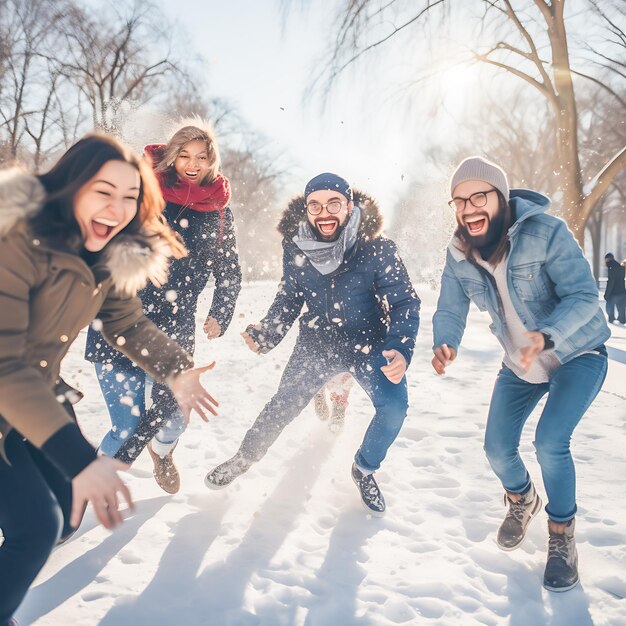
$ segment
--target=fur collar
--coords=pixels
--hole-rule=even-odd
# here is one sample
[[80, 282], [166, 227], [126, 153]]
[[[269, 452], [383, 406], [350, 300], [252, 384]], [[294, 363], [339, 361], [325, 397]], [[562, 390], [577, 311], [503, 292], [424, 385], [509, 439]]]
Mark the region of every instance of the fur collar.
[[[156, 233], [143, 228], [141, 232], [133, 235], [120, 233], [107, 245], [103, 252], [104, 265], [111, 276], [114, 288], [120, 293], [127, 296], [133, 296], [150, 281], [157, 286], [163, 285], [167, 280], [167, 273], [171, 251], [167, 242]], [[4, 236], [19, 223], [25, 221], [43, 208], [45, 197], [45, 191], [38, 178], [18, 167], [0, 170], [0, 236]]]
[[[359, 227], [359, 235], [368, 239], [375, 239], [381, 235], [383, 224], [383, 217], [379, 207], [372, 197], [358, 190], [353, 190], [354, 203], [360, 207], [362, 212], [361, 223]], [[299, 223], [306, 218], [306, 208], [304, 202], [304, 196], [300, 195], [292, 199], [283, 213], [277, 229], [284, 238], [293, 238], [298, 232]]]

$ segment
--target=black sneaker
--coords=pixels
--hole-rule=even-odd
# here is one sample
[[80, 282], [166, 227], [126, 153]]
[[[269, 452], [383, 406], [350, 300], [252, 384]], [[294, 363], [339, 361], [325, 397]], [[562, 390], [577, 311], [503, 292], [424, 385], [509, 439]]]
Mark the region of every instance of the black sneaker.
[[504, 503], [508, 505], [508, 510], [504, 520], [499, 528], [496, 541], [498, 546], [505, 551], [510, 551], [515, 549], [521, 545], [526, 533], [529, 524], [532, 519], [541, 509], [542, 501], [531, 483], [530, 489], [526, 494], [522, 495], [518, 502], [513, 502], [505, 492]]
[[576, 545], [574, 536], [575, 520], [571, 519], [565, 528], [564, 533], [555, 533], [549, 529], [549, 537], [548, 556], [544, 576], [543, 586], [548, 590], [555, 592], [562, 592], [570, 590], [578, 584], [579, 578], [577, 565], [578, 561]]
[[373, 516], [380, 517], [384, 516], [386, 507], [384, 498], [377, 484], [373, 474], [364, 475], [355, 464], [353, 464], [351, 472], [352, 479], [358, 487], [363, 505], [368, 512]]
[[245, 458], [241, 452], [237, 452], [232, 458], [219, 465], [207, 474], [205, 478], [205, 485], [211, 489], [220, 489], [226, 487], [238, 477], [247, 471], [251, 466], [253, 462]]

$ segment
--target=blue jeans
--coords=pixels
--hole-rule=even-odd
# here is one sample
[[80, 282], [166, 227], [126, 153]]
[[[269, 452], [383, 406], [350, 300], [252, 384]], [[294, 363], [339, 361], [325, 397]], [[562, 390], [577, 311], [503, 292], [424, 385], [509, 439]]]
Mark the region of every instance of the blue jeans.
[[527, 419], [543, 395], [549, 394], [536, 429], [534, 444], [548, 500], [546, 511], [550, 520], [558, 523], [567, 522], [575, 516], [577, 510], [575, 492], [575, 469], [570, 450], [570, 441], [573, 431], [600, 390], [607, 372], [607, 360], [606, 351], [603, 345], [598, 352], [584, 354], [561, 366], [555, 371], [548, 383], [534, 384], [521, 380], [508, 367], [503, 367], [498, 374], [492, 396], [486, 428], [484, 449], [490, 464], [506, 491], [513, 493], [525, 493], [530, 487], [531, 480], [519, 454], [519, 446], [522, 429]]
[[277, 391], [245, 435], [240, 450], [247, 459], [256, 460], [261, 459], [283, 430], [308, 404], [318, 390], [339, 373], [349, 371], [369, 396], [375, 409], [375, 414], [368, 427], [361, 445], [355, 456], [355, 461], [360, 468], [374, 472], [379, 468], [402, 425], [408, 409], [407, 383], [405, 378], [397, 385], [390, 382], [379, 369], [388, 362], [381, 354], [382, 346], [375, 347], [367, 357], [360, 352], [355, 354], [353, 344], [344, 346], [325, 342], [316, 337], [304, 336], [300, 334], [292, 354], [285, 368]]
[[[111, 370], [106, 364], [96, 363], [95, 367], [99, 384], [108, 409], [112, 427], [102, 440], [99, 448], [103, 454], [113, 457], [124, 443], [135, 431], [142, 418], [148, 411], [163, 415], [164, 424], [154, 438], [159, 444], [172, 447], [187, 427], [183, 416], [167, 387], [154, 383], [151, 377], [138, 367], [114, 365]], [[146, 391], [152, 385], [151, 394], [152, 405], [148, 410], [146, 400]]]

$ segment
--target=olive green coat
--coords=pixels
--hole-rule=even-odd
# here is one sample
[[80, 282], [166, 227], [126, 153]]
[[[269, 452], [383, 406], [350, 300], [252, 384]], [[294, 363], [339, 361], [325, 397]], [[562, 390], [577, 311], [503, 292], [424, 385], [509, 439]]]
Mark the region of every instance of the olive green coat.
[[97, 264], [90, 268], [80, 256], [57, 249], [36, 238], [28, 231], [27, 218], [42, 209], [45, 193], [38, 179], [17, 168], [0, 170], [0, 455], [4, 456], [3, 440], [13, 427], [38, 448], [71, 420], [61, 403], [65, 400], [59, 375], [61, 361], [80, 331], [95, 319], [105, 338], [143, 368], [158, 381], [163, 381], [173, 374], [192, 367], [192, 358], [144, 316], [136, 292], [149, 281], [164, 283], [167, 273], [169, 248], [162, 238], [145, 231], [138, 235], [119, 234], [109, 243]]

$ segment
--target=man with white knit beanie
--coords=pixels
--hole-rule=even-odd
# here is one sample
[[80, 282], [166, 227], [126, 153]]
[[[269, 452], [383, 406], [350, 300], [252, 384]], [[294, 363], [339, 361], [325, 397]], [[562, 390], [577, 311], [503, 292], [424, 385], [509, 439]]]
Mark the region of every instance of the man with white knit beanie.
[[602, 386], [607, 370], [606, 340], [611, 335], [599, 307], [597, 288], [586, 259], [564, 221], [546, 213], [551, 203], [545, 195], [525, 189], [510, 189], [504, 169], [478, 155], [463, 160], [451, 177], [449, 206], [455, 211], [458, 229], [448, 247], [437, 308], [433, 320], [434, 340], [432, 365], [439, 375], [456, 358], [466, 323], [470, 300], [493, 318], [492, 330], [504, 348], [503, 364], [495, 382], [486, 427], [484, 448], [490, 464], [502, 484], [507, 512], [498, 532], [497, 543], [502, 550], [513, 550], [521, 544], [531, 519], [539, 512], [542, 503], [518, 452], [522, 428], [542, 396], [548, 397], [537, 426], [534, 443], [548, 501], [549, 548], [543, 586], [552, 591], [567, 591], [578, 583], [577, 553], [574, 537], [576, 505], [574, 464], [569, 450], [572, 433]]

